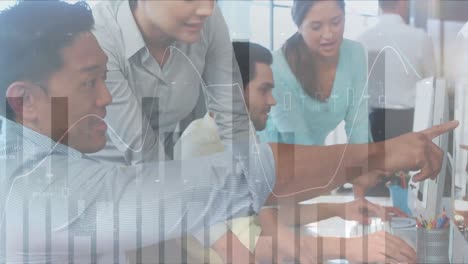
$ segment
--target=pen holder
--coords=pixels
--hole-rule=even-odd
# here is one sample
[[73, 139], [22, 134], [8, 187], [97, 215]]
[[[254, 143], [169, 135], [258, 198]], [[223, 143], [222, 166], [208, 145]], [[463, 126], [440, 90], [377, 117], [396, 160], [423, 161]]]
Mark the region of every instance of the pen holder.
[[393, 206], [398, 208], [405, 213], [411, 217], [412, 213], [408, 206], [408, 189], [403, 189], [401, 186], [397, 185], [388, 185], [387, 187], [389, 188], [390, 194], [392, 200]]
[[429, 263], [427, 264], [436, 263], [450, 263], [449, 258], [449, 246], [450, 228], [439, 229], [435, 229], [417, 228], [417, 263]]

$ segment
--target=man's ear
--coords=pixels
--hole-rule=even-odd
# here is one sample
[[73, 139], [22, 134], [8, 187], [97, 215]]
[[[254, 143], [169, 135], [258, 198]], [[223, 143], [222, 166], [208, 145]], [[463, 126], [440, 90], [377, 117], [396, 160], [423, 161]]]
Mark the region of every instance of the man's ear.
[[6, 94], [7, 101], [14, 113], [16, 118], [26, 121], [31, 121], [37, 118], [37, 99], [38, 92], [37, 90], [42, 88], [29, 82], [18, 81], [11, 84], [8, 88]]

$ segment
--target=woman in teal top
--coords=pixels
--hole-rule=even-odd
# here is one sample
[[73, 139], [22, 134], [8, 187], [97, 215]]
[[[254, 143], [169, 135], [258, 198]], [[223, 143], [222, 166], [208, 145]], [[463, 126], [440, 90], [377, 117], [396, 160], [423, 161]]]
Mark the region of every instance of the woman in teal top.
[[261, 139], [268, 142], [275, 142], [310, 145], [323, 145], [328, 134], [337, 127], [340, 122], [344, 120], [349, 143], [364, 143], [369, 142], [369, 128], [367, 102], [367, 58], [364, 48], [356, 42], [343, 38], [344, 26], [344, 0], [334, 1], [295, 1], [292, 12], [294, 21], [298, 27], [298, 32], [289, 39], [281, 49], [274, 52], [274, 58], [272, 67], [275, 83], [274, 96], [278, 103], [272, 108], [265, 132], [260, 134]]

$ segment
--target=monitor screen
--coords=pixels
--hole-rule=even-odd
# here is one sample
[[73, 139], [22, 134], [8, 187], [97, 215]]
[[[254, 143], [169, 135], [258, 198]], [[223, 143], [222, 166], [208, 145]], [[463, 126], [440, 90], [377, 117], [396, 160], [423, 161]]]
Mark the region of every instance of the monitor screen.
[[[445, 81], [441, 79], [429, 78], [418, 82], [417, 85], [414, 120], [414, 131], [420, 131], [425, 129], [449, 121], [448, 95], [447, 94]], [[413, 191], [413, 196], [416, 197], [412, 206], [416, 215], [421, 215], [425, 218], [433, 219], [440, 210], [445, 181], [446, 169], [446, 157], [444, 157], [442, 168], [436, 180], [428, 180], [418, 183], [411, 183], [415, 187]], [[448, 148], [448, 135], [446, 134], [436, 138], [432, 141], [441, 148], [446, 155]]]

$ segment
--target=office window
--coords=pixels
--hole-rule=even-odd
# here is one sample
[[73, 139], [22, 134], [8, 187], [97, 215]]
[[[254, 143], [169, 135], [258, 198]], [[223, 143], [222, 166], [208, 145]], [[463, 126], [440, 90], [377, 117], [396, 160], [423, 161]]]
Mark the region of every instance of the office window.
[[258, 43], [266, 47], [270, 47], [271, 39], [271, 26], [270, 26], [272, 18], [271, 15], [271, 4], [269, 1], [261, 0], [254, 0], [251, 7], [250, 14], [251, 36], [250, 41]]
[[[271, 12], [271, 1], [261, 0], [244, 1], [240, 0], [235, 1], [231, 0], [219, 0], [218, 4], [228, 25], [232, 40], [247, 40], [258, 43], [270, 48], [272, 42], [271, 35], [271, 23], [272, 19]], [[245, 14], [249, 14], [246, 17]]]
[[13, 0], [7, 0], [5, 1], [0, 1], [0, 11], [1, 11], [15, 4], [17, 2]]
[[[240, 39], [253, 41], [263, 45], [273, 50], [280, 48], [287, 38], [293, 34], [297, 29], [291, 18], [291, 7], [294, 0], [259, 0], [245, 1], [219, 0], [218, 2], [229, 26], [230, 30], [235, 29], [234, 35], [231, 31], [231, 37], [236, 40]], [[377, 22], [377, 17], [379, 12], [378, 1], [360, 0], [346, 0], [346, 21], [345, 38], [355, 39], [363, 32], [372, 26]], [[244, 19], [239, 19], [239, 15], [249, 13], [250, 15]]]
[[[291, 14], [291, 9], [292, 1], [282, 1], [274, 0], [273, 11], [274, 17], [272, 26], [273, 28], [273, 39], [272, 46], [274, 50], [279, 49], [287, 39], [297, 31], [297, 28], [292, 19]], [[279, 1], [282, 4], [278, 4]]]
[[[99, 0], [85, 0], [85, 2], [87, 2], [91, 7], [98, 3]], [[65, 0], [65, 2], [74, 3], [81, 1], [79, 0]]]
[[[1, 11], [13, 5], [18, 1], [14, 0], [0, 0], [0, 11]], [[84, 0], [91, 6], [93, 6], [98, 3], [99, 0]], [[65, 0], [65, 2], [74, 3], [75, 3], [81, 0]]]
[[379, 11], [378, 1], [360, 0], [347, 0], [346, 3], [346, 20], [345, 37], [351, 39], [355, 39], [361, 34], [368, 29], [377, 23], [377, 18]]
[[[360, 0], [348, 0], [346, 3], [346, 20], [345, 37], [351, 39], [355, 39], [362, 33], [377, 22], [377, 18], [379, 10], [378, 1]], [[271, 46], [274, 50], [280, 48], [283, 43], [298, 29], [293, 22], [291, 16], [291, 7], [294, 1], [290, 0], [273, 0], [272, 8], [273, 8], [274, 19], [272, 21], [272, 31], [274, 35]]]

